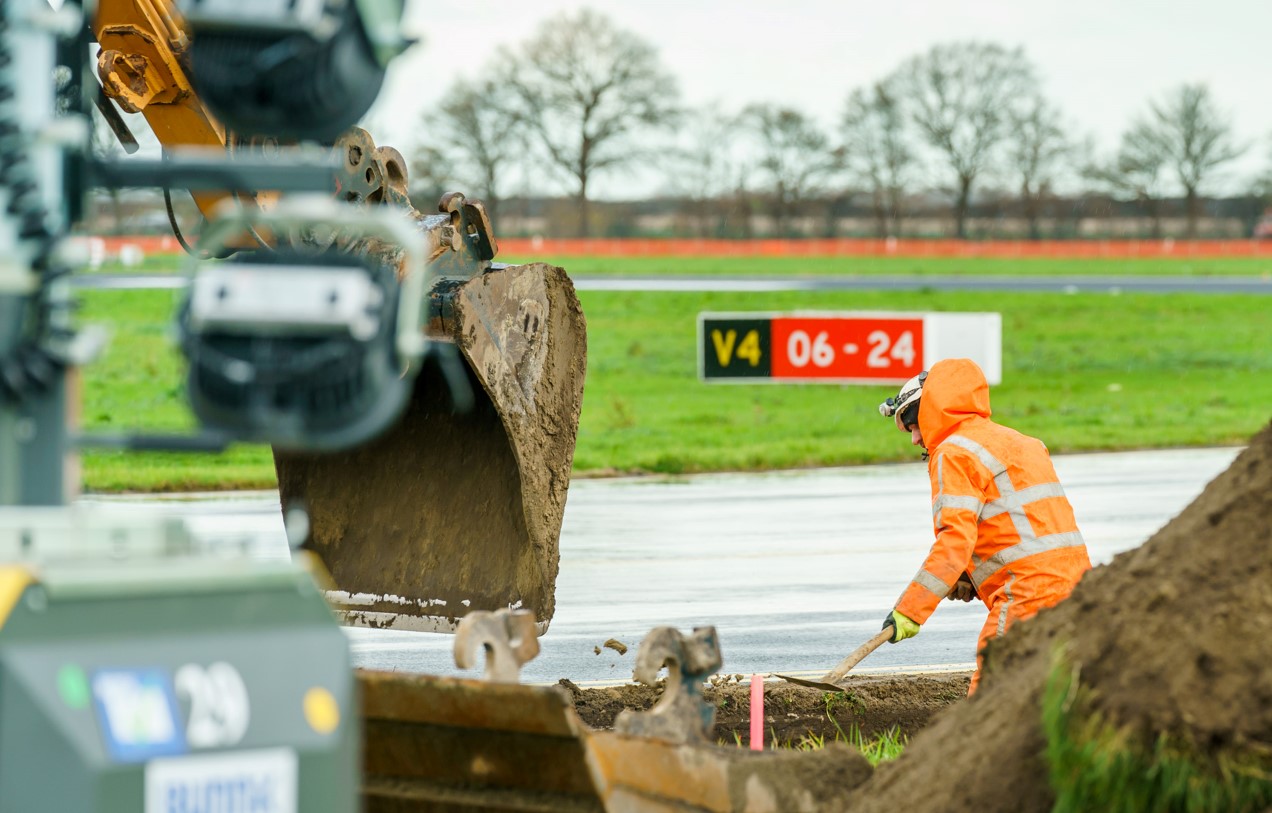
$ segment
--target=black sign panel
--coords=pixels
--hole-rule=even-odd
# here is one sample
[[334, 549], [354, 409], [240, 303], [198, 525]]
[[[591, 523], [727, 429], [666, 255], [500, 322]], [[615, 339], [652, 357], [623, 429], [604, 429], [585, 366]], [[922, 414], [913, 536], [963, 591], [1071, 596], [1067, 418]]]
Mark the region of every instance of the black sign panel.
[[702, 378], [707, 379], [736, 378], [769, 378], [771, 371], [770, 318], [757, 318], [703, 317], [700, 322], [700, 345]]

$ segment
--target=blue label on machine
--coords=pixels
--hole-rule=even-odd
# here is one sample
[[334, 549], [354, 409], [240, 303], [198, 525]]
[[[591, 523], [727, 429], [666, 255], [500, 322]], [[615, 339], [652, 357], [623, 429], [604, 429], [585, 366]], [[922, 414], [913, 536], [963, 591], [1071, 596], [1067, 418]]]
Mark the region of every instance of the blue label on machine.
[[179, 716], [170, 675], [160, 669], [111, 669], [95, 671], [90, 682], [100, 727], [109, 753], [114, 760], [121, 762], [140, 762], [157, 757], [184, 753], [187, 749], [184, 734], [179, 724]]

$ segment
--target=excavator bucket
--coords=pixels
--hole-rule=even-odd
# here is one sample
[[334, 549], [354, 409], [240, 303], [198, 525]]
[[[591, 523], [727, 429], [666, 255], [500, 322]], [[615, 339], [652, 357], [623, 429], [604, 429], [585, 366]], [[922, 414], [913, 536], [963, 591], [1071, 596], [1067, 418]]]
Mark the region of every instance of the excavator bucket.
[[[282, 506], [304, 506], [311, 520], [308, 547], [323, 559], [336, 585], [327, 598], [348, 624], [385, 628], [450, 632], [467, 612], [513, 607], [533, 610], [543, 632], [554, 613], [554, 585], [559, 563], [558, 542], [575, 445], [586, 360], [586, 325], [573, 285], [562, 269], [543, 264], [491, 268], [467, 279], [442, 279], [434, 290], [430, 337], [458, 351], [463, 370], [453, 353], [433, 352], [416, 381], [413, 396], [400, 421], [373, 442], [344, 452], [320, 454], [274, 451]], [[464, 379], [473, 393], [470, 404], [464, 396]]]

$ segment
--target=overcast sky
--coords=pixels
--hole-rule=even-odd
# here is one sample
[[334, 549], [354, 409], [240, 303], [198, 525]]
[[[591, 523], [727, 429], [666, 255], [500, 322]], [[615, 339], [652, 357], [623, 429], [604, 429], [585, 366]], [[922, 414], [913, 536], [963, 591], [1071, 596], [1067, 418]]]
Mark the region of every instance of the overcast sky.
[[[838, 119], [848, 92], [885, 75], [907, 58], [937, 43], [975, 39], [1022, 47], [1039, 69], [1047, 95], [1062, 108], [1078, 135], [1092, 135], [1101, 149], [1112, 150], [1125, 126], [1151, 99], [1184, 82], [1206, 82], [1251, 151], [1240, 166], [1240, 174], [1252, 174], [1272, 162], [1272, 0], [1065, 0], [895, 0], [867, 3], [838, 0], [683, 0], [674, 3], [661, 0], [471, 0], [465, 3], [408, 0], [408, 26], [425, 41], [398, 59], [367, 121], [378, 141], [406, 152], [428, 137], [417, 126], [420, 111], [438, 99], [458, 76], [477, 78], [491, 51], [527, 39], [542, 20], [558, 12], [591, 7], [655, 44], [667, 69], [678, 78], [684, 103], [694, 106], [716, 101], [732, 112], [752, 102], [769, 102], [801, 109], [829, 127]], [[604, 188], [606, 198], [648, 192], [635, 179]]]

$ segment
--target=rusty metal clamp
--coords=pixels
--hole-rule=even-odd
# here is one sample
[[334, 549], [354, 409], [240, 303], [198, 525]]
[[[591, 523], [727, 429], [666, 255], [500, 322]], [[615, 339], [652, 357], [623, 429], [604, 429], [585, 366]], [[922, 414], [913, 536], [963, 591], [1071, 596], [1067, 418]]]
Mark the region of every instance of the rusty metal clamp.
[[715, 628], [710, 626], [695, 629], [690, 637], [671, 627], [658, 627], [651, 631], [640, 644], [634, 674], [636, 680], [651, 686], [655, 684], [660, 670], [665, 665], [668, 670], [666, 686], [657, 703], [647, 711], [624, 711], [616, 718], [614, 730], [628, 734], [653, 737], [679, 743], [707, 742], [713, 725], [715, 708], [704, 699], [703, 686], [707, 678], [721, 667], [722, 661]]
[[490, 682], [518, 684], [522, 666], [537, 656], [540, 650], [534, 613], [528, 610], [501, 609], [496, 611], [473, 611], [461, 620], [455, 637], [454, 656], [456, 665], [464, 670], [477, 666], [478, 650], [484, 650], [486, 655], [483, 679]]

